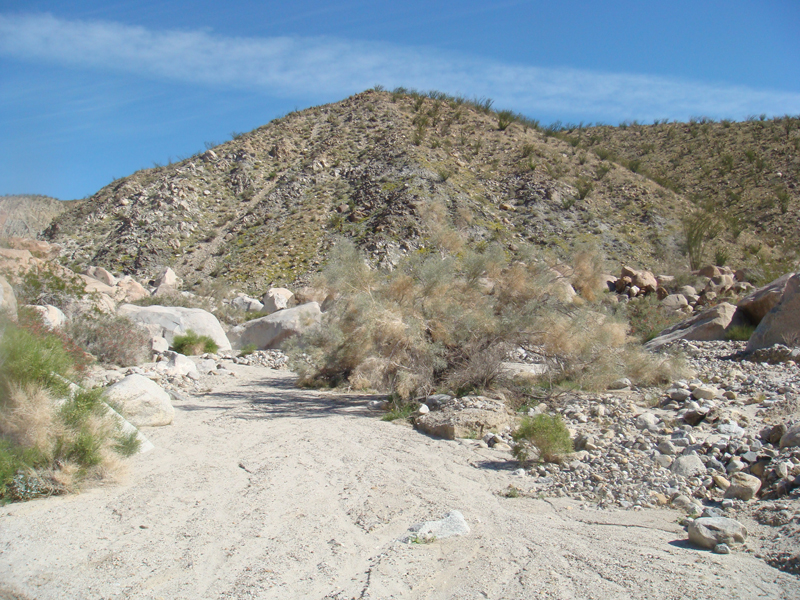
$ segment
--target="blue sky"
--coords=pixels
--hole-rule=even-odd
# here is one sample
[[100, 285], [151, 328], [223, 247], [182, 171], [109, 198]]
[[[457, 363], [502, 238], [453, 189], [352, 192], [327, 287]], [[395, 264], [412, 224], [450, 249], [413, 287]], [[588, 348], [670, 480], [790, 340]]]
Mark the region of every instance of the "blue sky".
[[399, 85], [493, 99], [495, 108], [508, 108], [543, 121], [618, 123], [623, 120], [686, 119], [692, 116], [743, 119], [750, 115], [800, 115], [800, 1], [780, 1], [534, 1], [384, 2], [349, 0], [327, 3], [304, 0], [288, 2], [152, 1], [0, 1], [0, 194], [35, 193], [70, 199], [90, 195], [115, 178], [203, 150], [205, 142], [225, 142], [234, 131], [248, 131], [290, 111], [339, 100], [380, 83], [389, 89]]

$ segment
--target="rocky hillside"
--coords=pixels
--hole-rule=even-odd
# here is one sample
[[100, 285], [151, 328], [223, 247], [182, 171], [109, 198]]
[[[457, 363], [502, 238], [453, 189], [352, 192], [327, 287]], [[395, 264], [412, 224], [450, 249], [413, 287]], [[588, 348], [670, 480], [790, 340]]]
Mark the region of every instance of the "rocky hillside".
[[57, 218], [46, 237], [65, 246], [65, 261], [78, 267], [91, 264], [148, 277], [160, 265], [171, 265], [189, 285], [216, 277], [258, 290], [268, 283], [289, 283], [316, 269], [335, 236], [351, 236], [376, 262], [393, 263], [404, 254], [425, 248], [433, 238], [456, 228], [477, 244], [499, 241], [512, 251], [527, 242], [566, 254], [575, 243], [594, 242], [614, 259], [651, 264], [658, 258], [677, 257], [681, 234], [677, 217], [691, 207], [684, 198], [642, 176], [519, 121], [508, 122], [487, 107], [439, 96], [368, 91], [343, 101], [294, 113], [178, 164], [141, 171], [105, 187], [87, 201]]
[[[623, 124], [617, 127], [604, 126], [583, 128], [571, 127], [554, 132], [575, 147], [585, 149], [646, 176], [690, 200], [699, 209], [716, 217], [716, 237], [710, 244], [712, 252], [718, 250], [735, 264], [761, 262], [788, 257], [796, 258], [800, 245], [800, 117], [767, 118], [763, 116], [738, 123], [725, 120], [717, 122], [704, 118], [694, 119], [688, 123]], [[743, 232], [747, 240], [739, 239]]]
[[24, 237], [35, 238], [59, 215], [75, 203], [73, 202], [64, 202], [51, 197], [36, 195], [7, 195], [0, 197], [0, 239], [11, 237]]
[[[337, 236], [351, 237], [377, 263], [392, 265], [404, 254], [429, 248], [434, 239], [441, 246], [457, 230], [478, 247], [497, 241], [513, 254], [527, 243], [565, 256], [577, 245], [594, 244], [611, 259], [669, 271], [685, 264], [681, 219], [695, 208], [685, 189], [661, 180], [606, 152], [591, 151], [604, 147], [599, 138], [590, 143], [588, 130], [572, 135], [541, 128], [506, 111], [493, 112], [487, 103], [463, 101], [435, 93], [386, 92], [371, 90], [337, 103], [296, 112], [179, 163], [135, 173], [104, 188], [88, 200], [56, 218], [45, 237], [64, 246], [63, 261], [78, 268], [91, 264], [149, 279], [159, 266], [172, 266], [190, 287], [212, 279], [233, 283], [246, 290], [261, 291], [268, 284], [286, 284], [304, 279], [325, 261], [326, 251]], [[756, 238], [755, 220], [741, 219], [743, 231], [727, 242], [729, 257], [738, 259]]]

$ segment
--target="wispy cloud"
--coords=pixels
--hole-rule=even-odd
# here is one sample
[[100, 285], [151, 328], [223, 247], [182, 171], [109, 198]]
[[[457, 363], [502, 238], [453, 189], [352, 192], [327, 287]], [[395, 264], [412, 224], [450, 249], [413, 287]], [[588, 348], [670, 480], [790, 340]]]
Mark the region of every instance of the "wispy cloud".
[[379, 83], [391, 87], [399, 85], [495, 98], [495, 106], [506, 107], [528, 114], [583, 115], [586, 120], [665, 117], [682, 119], [692, 115], [743, 117], [749, 114], [800, 114], [800, 94], [637, 74], [609, 73], [503, 63], [434, 49], [319, 37], [242, 38], [221, 36], [205, 31], [156, 31], [112, 22], [63, 20], [49, 14], [0, 15], [0, 56], [12, 58], [129, 73], [152, 78], [217, 87], [253, 89], [275, 96], [336, 99]]

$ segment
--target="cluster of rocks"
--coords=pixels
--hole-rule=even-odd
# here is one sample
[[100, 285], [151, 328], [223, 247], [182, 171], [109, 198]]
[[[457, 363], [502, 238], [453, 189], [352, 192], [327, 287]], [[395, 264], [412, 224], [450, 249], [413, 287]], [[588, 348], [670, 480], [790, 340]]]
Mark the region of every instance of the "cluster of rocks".
[[739, 296], [753, 289], [753, 285], [746, 281], [747, 274], [744, 270], [734, 271], [729, 267], [707, 266], [693, 273], [698, 280], [706, 282], [701, 289], [687, 285], [676, 287], [674, 276], [658, 275], [646, 270], [637, 270], [627, 266], [622, 266], [620, 277], [606, 276], [608, 288], [626, 299], [630, 299], [655, 294], [665, 306], [690, 314], [694, 311], [717, 302], [719, 298]]

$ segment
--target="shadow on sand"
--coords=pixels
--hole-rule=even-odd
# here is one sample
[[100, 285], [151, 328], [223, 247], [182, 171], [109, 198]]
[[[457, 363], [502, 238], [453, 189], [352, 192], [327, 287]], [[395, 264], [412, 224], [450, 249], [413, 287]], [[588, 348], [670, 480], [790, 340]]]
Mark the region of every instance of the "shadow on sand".
[[[282, 374], [275, 376], [267, 376], [260, 379], [244, 382], [237, 389], [209, 392], [202, 397], [220, 406], [206, 405], [201, 408], [222, 408], [226, 400], [245, 401], [251, 410], [236, 413], [236, 418], [248, 419], [293, 417], [298, 418], [321, 418], [337, 415], [360, 417], [380, 418], [382, 412], [368, 409], [368, 402], [372, 400], [385, 400], [385, 396], [365, 394], [358, 394], [301, 389], [295, 386], [293, 374]], [[182, 406], [188, 410], [199, 409], [201, 406]]]

